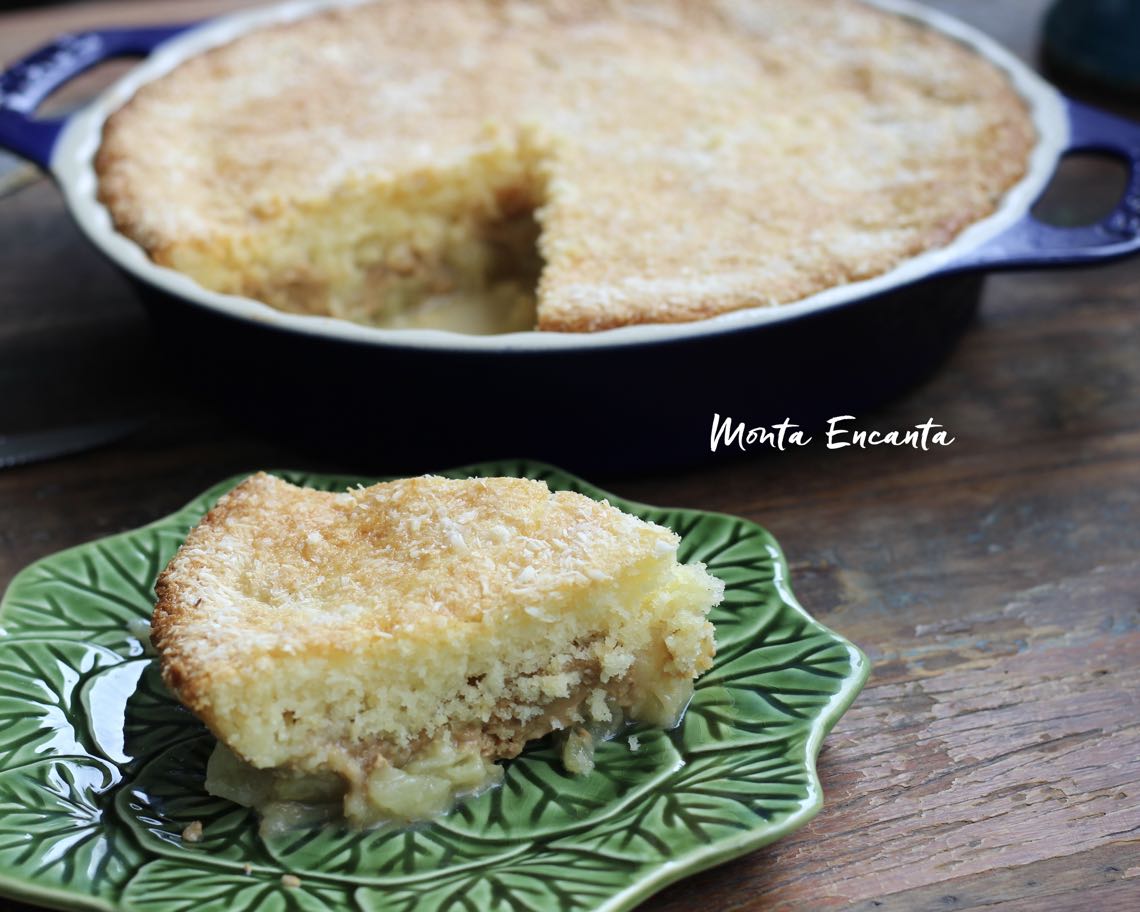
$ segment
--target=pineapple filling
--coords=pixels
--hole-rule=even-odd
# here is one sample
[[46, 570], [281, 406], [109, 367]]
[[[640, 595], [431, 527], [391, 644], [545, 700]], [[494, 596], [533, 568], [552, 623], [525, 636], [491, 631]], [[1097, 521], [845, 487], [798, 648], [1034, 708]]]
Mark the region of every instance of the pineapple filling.
[[[408, 276], [395, 277], [381, 270], [377, 275], [376, 298], [357, 315], [348, 314], [350, 319], [390, 328], [434, 328], [470, 334], [492, 334], [533, 330], [537, 321], [537, 287], [543, 263], [538, 251], [539, 227], [534, 208], [479, 225], [434, 255], [417, 255], [415, 267]], [[381, 303], [377, 317], [371, 309], [373, 302]]]
[[[346, 780], [335, 772], [309, 773], [278, 769], [255, 769], [219, 741], [207, 764], [206, 790], [211, 794], [256, 810], [261, 818], [260, 833], [266, 838], [311, 826], [345, 820], [356, 826], [374, 826], [389, 823], [404, 824], [437, 817], [448, 812], [458, 800], [479, 794], [500, 784], [505, 770], [486, 756], [478, 739], [458, 740], [448, 731], [419, 748], [399, 766], [381, 760], [366, 775], [362, 788], [348, 788]], [[591, 712], [589, 699], [579, 706], [584, 722], [564, 728], [555, 727], [553, 742], [568, 773], [586, 776], [594, 770], [596, 745], [612, 738], [626, 726], [626, 717], [616, 698], [606, 698], [603, 708]], [[630, 711], [631, 719], [668, 729], [678, 726], [693, 692], [693, 681], [661, 676], [655, 689], [644, 693]]]
[[207, 764], [206, 790], [211, 794], [257, 810], [261, 818], [260, 831], [263, 838], [300, 828], [345, 819], [366, 826], [389, 822], [404, 823], [436, 817], [447, 812], [458, 799], [475, 795], [501, 782], [503, 769], [482, 755], [477, 741], [459, 742], [445, 735], [432, 741], [399, 767], [381, 761], [368, 773], [364, 788], [347, 791], [344, 779], [335, 773], [307, 773], [258, 769], [246, 763], [219, 741]]
[[397, 181], [364, 177], [349, 179], [326, 200], [284, 205], [277, 203], [254, 204], [250, 213], [251, 227], [224, 259], [207, 249], [188, 248], [171, 252], [169, 265], [188, 273], [208, 288], [255, 298], [283, 311], [330, 316], [377, 327], [445, 329], [470, 334], [493, 334], [534, 329], [537, 321], [537, 289], [543, 264], [540, 248], [541, 210], [546, 198], [545, 154], [525, 131], [511, 141], [492, 135], [483, 150], [462, 163], [406, 175]]

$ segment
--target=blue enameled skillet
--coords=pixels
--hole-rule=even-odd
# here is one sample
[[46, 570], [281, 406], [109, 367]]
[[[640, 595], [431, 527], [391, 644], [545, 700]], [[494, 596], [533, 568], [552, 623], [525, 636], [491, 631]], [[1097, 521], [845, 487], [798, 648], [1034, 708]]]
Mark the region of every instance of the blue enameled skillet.
[[[0, 74], [0, 145], [37, 163], [54, 176], [84, 234], [131, 278], [152, 316], [169, 363], [181, 364], [180, 375], [254, 425], [362, 468], [418, 471], [478, 459], [525, 455], [593, 471], [637, 471], [706, 460], [714, 412], [763, 426], [788, 418], [806, 425], [837, 414], [858, 414], [901, 392], [930, 372], [957, 341], [977, 305], [984, 277], [989, 271], [1093, 264], [1140, 251], [1140, 126], [1066, 99], [983, 33], [909, 0], [874, 0], [876, 5], [923, 21], [969, 45], [1004, 69], [1030, 106], [1040, 136], [1027, 173], [993, 216], [971, 227], [946, 248], [929, 252], [876, 279], [834, 288], [801, 302], [773, 308], [754, 308], [691, 324], [630, 327], [593, 334], [523, 333], [477, 337], [435, 330], [384, 330], [327, 318], [282, 313], [258, 302], [207, 291], [187, 277], [152, 263], [137, 245], [115, 231], [97, 196], [93, 161], [105, 118], [142, 86], [190, 57], [252, 29], [305, 16], [338, 0], [305, 0], [188, 26], [96, 30], [61, 37]], [[1122, 158], [1129, 166], [1128, 188], [1112, 213], [1094, 226], [1062, 229], [1039, 222], [1029, 212], [1065, 154], [1093, 150]], [[104, 60], [123, 55], [146, 58], [88, 106], [64, 120], [36, 119], [35, 108], [57, 86]]]

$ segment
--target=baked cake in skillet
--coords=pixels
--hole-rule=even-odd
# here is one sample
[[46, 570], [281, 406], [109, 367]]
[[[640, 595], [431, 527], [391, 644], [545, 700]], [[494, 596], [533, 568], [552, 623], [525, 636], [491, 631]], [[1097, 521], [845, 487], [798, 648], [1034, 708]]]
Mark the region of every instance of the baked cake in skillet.
[[724, 585], [699, 566], [678, 563], [676, 534], [579, 494], [549, 491], [544, 482], [510, 478], [451, 480], [427, 476], [334, 493], [312, 491], [260, 473], [228, 493], [194, 530], [159, 579], [152, 632], [166, 682], [224, 744], [211, 760], [207, 785], [215, 793], [261, 809], [273, 827], [309, 806], [335, 807], [356, 825], [425, 818], [446, 810], [455, 797], [494, 784], [502, 771], [493, 761], [517, 755], [527, 741], [559, 730], [572, 734], [567, 753], [573, 770], [589, 768], [589, 734], [605, 735], [627, 717], [665, 726], [675, 723], [692, 693], [692, 680], [711, 665], [715, 639], [706, 613], [721, 599]]
[[524, 329], [587, 331], [640, 323], [690, 321], [743, 308], [788, 303], [836, 285], [879, 275], [916, 254], [947, 243], [968, 225], [990, 214], [1025, 171], [1036, 136], [1026, 105], [1000, 70], [965, 46], [914, 21], [846, 0], [381, 0], [257, 31], [189, 61], [143, 89], [107, 122], [97, 161], [101, 195], [117, 226], [161, 264], [187, 273], [208, 289], [254, 297], [282, 310], [333, 316], [380, 326], [440, 326], [478, 333]]

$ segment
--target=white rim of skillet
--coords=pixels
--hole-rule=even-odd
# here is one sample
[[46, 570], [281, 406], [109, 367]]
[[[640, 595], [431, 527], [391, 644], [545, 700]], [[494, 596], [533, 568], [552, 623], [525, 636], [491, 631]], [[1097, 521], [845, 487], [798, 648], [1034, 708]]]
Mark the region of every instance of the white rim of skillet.
[[51, 168], [81, 229], [113, 262], [158, 289], [218, 313], [293, 332], [365, 344], [451, 352], [504, 352], [586, 351], [612, 347], [688, 340], [777, 323], [830, 309], [921, 279], [961, 257], [1022, 218], [1051, 178], [1071, 135], [1065, 103], [1059, 92], [988, 35], [952, 17], [909, 0], [862, 0], [869, 5], [915, 19], [965, 44], [1002, 69], [1029, 106], [1039, 137], [1026, 174], [1007, 194], [996, 213], [964, 230], [951, 244], [913, 257], [894, 269], [873, 279], [837, 286], [793, 303], [747, 308], [689, 323], [643, 324], [587, 333], [533, 331], [481, 336], [436, 329], [388, 329], [365, 326], [337, 318], [286, 313], [249, 298], [209, 291], [186, 275], [153, 263], [140, 246], [115, 230], [108, 210], [98, 200], [94, 160], [106, 118], [131, 98], [141, 86], [164, 75], [186, 59], [261, 27], [294, 21], [325, 9], [358, 5], [369, 0], [298, 0], [223, 16], [171, 39], [67, 122], [53, 153]]

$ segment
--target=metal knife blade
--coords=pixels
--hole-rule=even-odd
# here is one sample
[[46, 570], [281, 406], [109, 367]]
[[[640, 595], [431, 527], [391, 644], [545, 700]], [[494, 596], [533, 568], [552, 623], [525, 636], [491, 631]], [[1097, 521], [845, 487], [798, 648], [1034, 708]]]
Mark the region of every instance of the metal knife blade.
[[104, 445], [127, 435], [139, 428], [145, 419], [138, 417], [128, 418], [72, 425], [61, 428], [10, 434], [0, 434], [0, 469], [63, 456]]

